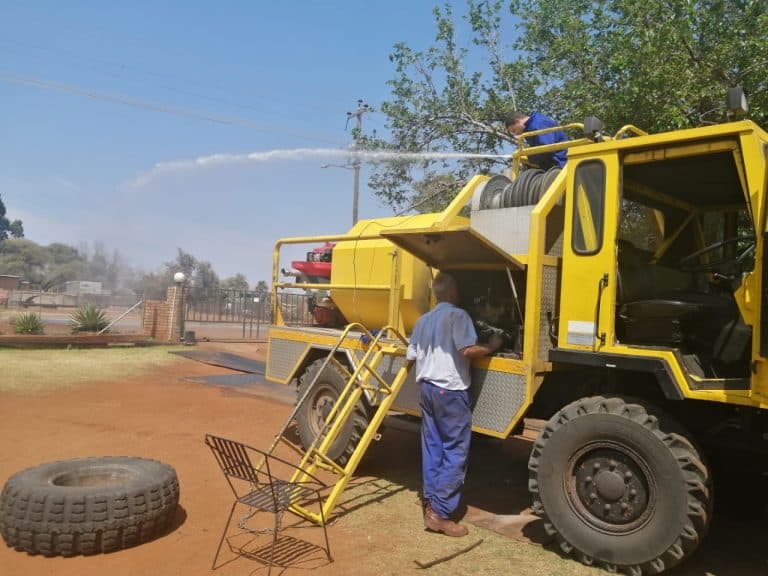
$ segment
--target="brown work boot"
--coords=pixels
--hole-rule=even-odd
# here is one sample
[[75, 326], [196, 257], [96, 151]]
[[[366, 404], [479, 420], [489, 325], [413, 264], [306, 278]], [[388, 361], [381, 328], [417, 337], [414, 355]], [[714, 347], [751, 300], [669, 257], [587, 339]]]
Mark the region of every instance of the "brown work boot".
[[429, 530], [442, 533], [448, 536], [455, 537], [461, 537], [468, 534], [468, 529], [465, 527], [451, 520], [439, 517], [436, 512], [432, 509], [431, 505], [427, 505], [424, 517], [424, 521], [425, 527]]

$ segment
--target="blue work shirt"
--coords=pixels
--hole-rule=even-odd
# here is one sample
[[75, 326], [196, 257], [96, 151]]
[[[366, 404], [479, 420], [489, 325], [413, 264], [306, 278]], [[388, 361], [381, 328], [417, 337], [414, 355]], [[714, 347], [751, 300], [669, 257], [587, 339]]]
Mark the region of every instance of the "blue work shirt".
[[[529, 156], [528, 161], [545, 170], [554, 167], [562, 168], [566, 164], [567, 158], [567, 150], [559, 150], [559, 151]], [[548, 133], [526, 137], [526, 140], [529, 146], [536, 146], [552, 144], [569, 140], [563, 131], [556, 131]], [[557, 123], [552, 119], [537, 112], [532, 112], [524, 126], [524, 132], [536, 131], [557, 126]]]
[[477, 343], [477, 336], [471, 318], [466, 311], [448, 302], [440, 302], [434, 309], [419, 318], [412, 333], [407, 351], [407, 359], [416, 361], [416, 382], [426, 380], [437, 386], [449, 390], [467, 390], [470, 385], [470, 360], [461, 354], [461, 350]]

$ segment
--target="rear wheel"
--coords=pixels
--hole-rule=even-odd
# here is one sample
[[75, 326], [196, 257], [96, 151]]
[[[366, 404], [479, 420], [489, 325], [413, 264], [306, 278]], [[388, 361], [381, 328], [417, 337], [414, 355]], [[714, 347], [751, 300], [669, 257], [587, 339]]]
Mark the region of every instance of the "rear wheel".
[[[326, 419], [345, 386], [348, 379], [339, 368], [330, 362], [315, 383], [296, 416], [298, 430], [302, 445], [306, 450], [322, 430]], [[356, 406], [353, 415], [345, 424], [328, 452], [327, 456], [341, 465], [346, 464], [369, 422], [367, 411], [361, 400]], [[320, 359], [309, 365], [299, 380], [298, 394], [300, 399], [306, 393], [322, 366], [324, 359]]]
[[711, 516], [711, 485], [709, 473], [697, 449], [685, 436], [679, 425], [655, 408], [620, 398], [591, 397], [579, 400], [568, 405], [549, 420], [536, 441], [529, 462], [529, 487], [534, 499], [534, 509], [544, 517], [546, 531], [555, 537], [564, 552], [576, 555], [581, 562], [634, 576], [660, 573], [677, 564], [694, 551], [706, 533]]

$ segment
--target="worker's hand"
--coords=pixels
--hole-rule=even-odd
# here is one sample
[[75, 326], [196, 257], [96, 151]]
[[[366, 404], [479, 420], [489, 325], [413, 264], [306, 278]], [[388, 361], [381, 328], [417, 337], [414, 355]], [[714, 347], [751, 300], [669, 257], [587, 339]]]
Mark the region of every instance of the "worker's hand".
[[498, 334], [492, 334], [488, 342], [488, 347], [494, 352], [498, 350], [502, 347], [504, 340], [502, 335]]

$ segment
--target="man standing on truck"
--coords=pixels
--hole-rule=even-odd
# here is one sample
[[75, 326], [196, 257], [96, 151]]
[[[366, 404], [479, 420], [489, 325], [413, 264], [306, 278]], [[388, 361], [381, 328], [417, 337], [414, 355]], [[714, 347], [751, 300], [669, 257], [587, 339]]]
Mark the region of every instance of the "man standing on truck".
[[[505, 119], [505, 126], [510, 133], [517, 137], [524, 133], [555, 127], [558, 125], [554, 120], [534, 110], [529, 116], [516, 110]], [[528, 162], [539, 168], [546, 170], [555, 167], [561, 168], [565, 166], [567, 159], [567, 150], [564, 149], [544, 154], [537, 154], [528, 157]], [[529, 146], [537, 146], [553, 144], [569, 140], [563, 131], [559, 130], [542, 134], [527, 137], [526, 140]]]
[[477, 344], [477, 336], [469, 313], [458, 307], [459, 295], [455, 278], [440, 272], [433, 281], [432, 288], [437, 304], [434, 309], [420, 317], [413, 330], [407, 352], [407, 359], [416, 361], [416, 381], [420, 388], [421, 430], [424, 515], [424, 524], [427, 529], [455, 537], [467, 535], [468, 529], [449, 518], [459, 505], [461, 487], [464, 481], [471, 436], [470, 359], [491, 354], [500, 348], [503, 339], [494, 335], [486, 346]]

